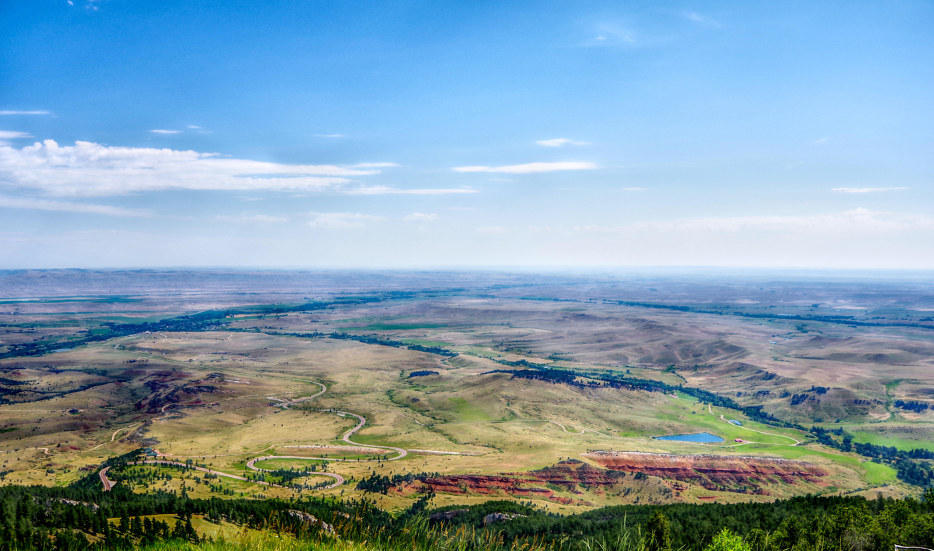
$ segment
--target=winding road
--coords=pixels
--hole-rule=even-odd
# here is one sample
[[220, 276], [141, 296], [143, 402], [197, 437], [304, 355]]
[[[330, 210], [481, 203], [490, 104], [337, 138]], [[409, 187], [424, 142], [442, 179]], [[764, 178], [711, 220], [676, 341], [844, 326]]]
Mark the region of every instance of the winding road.
[[[242, 476], [222, 472], [198, 466], [190, 465], [181, 462], [168, 460], [144, 460], [130, 463], [135, 465], [144, 464], [158, 464], [179, 466], [215, 475], [243, 481], [251, 482], [262, 485], [284, 488], [283, 486], [263, 481], [252, 480]], [[317, 475], [329, 477], [335, 479], [335, 482], [319, 489], [328, 489], [336, 487], [344, 483], [344, 478], [337, 474], [324, 472], [313, 472], [308, 474], [311, 476]], [[270, 459], [268, 458], [257, 458], [250, 460], [250, 463], [263, 459]], [[254, 470], [269, 472], [265, 469], [260, 469], [251, 466]]]
[[107, 444], [115, 441], [116, 435], [122, 431], [131, 429], [141, 424], [142, 423], [136, 423], [127, 427], [119, 428], [113, 432], [110, 441], [106, 441], [99, 444], [89, 449], [89, 451], [95, 450]]
[[[351, 417], [356, 418], [357, 422], [355, 426], [349, 429], [341, 436], [341, 440], [356, 447], [391, 451], [397, 455], [384, 460], [391, 461], [402, 459], [408, 455], [408, 451], [401, 448], [360, 443], [352, 441], [351, 437], [365, 426], [366, 418], [358, 414], [341, 410], [327, 409], [318, 409], [319, 412], [333, 413], [341, 417]], [[151, 459], [129, 463], [134, 465], [149, 464], [179, 466], [233, 479], [251, 482], [274, 487], [285, 487], [263, 481], [252, 480], [242, 476], [191, 465], [177, 461], [161, 459]], [[272, 472], [268, 469], [254, 466], [257, 461], [280, 459], [324, 460], [330, 462], [370, 462], [379, 461], [383, 459], [350, 459], [319, 457], [270, 455], [253, 458], [247, 461], [246, 466], [252, 470], [262, 472]], [[268, 398], [276, 402], [276, 406], [286, 409], [292, 406], [318, 397], [326, 392], [327, 388], [323, 383], [312, 382], [321, 387], [320, 391], [310, 396], [295, 400], [285, 400], [274, 397]], [[345, 479], [339, 474], [327, 472], [312, 472], [307, 476], [323, 476], [332, 478], [336, 481], [328, 486], [323, 486], [317, 489], [329, 489], [334, 488], [344, 483]], [[109, 491], [115, 484], [106, 477], [108, 466], [99, 472], [100, 477], [105, 491]], [[119, 429], [111, 437], [112, 442], [117, 433], [125, 429]], [[458, 452], [437, 452], [456, 454]], [[158, 454], [162, 456], [167, 454]]]
[[98, 474], [103, 486], [103, 491], [109, 491], [114, 487], [114, 482], [108, 479], [106, 475], [110, 467], [108, 466], [101, 470]]
[[387, 461], [392, 461], [404, 458], [409, 453], [405, 449], [394, 447], [358, 443], [350, 440], [351, 436], [362, 428], [366, 423], [366, 418], [360, 415], [353, 413], [344, 411], [325, 409], [327, 410], [316, 410], [318, 411], [334, 413], [341, 417], [348, 416], [355, 417], [358, 421], [357, 425], [344, 433], [340, 439], [354, 446], [389, 450], [397, 453], [397, 456], [387, 459]]

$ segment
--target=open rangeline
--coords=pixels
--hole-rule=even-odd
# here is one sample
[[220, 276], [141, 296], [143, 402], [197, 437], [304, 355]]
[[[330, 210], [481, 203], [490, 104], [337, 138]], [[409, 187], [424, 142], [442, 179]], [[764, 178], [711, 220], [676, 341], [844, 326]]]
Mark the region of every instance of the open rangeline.
[[[742, 319], [678, 313], [598, 302], [569, 307], [561, 302], [466, 297], [447, 299], [444, 312], [457, 312], [458, 323], [449, 323], [431, 301], [389, 300], [376, 305], [348, 303], [320, 310], [232, 316], [224, 327], [132, 334], [41, 355], [1, 359], [0, 366], [16, 366], [16, 378], [45, 393], [21, 403], [0, 404], [6, 425], [2, 434], [5, 482], [68, 484], [108, 458], [138, 447], [152, 447], [170, 461], [193, 460], [209, 469], [247, 477], [251, 458], [274, 456], [302, 457], [256, 461], [254, 467], [289, 470], [327, 462], [329, 471], [349, 482], [338, 487], [299, 490], [306, 493], [357, 495], [356, 482], [373, 474], [494, 475], [535, 471], [593, 450], [608, 449], [687, 454], [759, 455], [811, 461], [827, 470], [825, 492], [866, 491], [875, 487], [902, 494], [916, 491], [897, 480], [893, 467], [819, 445], [812, 433], [757, 421], [737, 410], [705, 403], [690, 394], [556, 384], [496, 372], [528, 362], [538, 369], [566, 369], [597, 378], [602, 373], [701, 387], [709, 381], [722, 395], [727, 376], [712, 376], [727, 364], [716, 356], [734, 354], [742, 345], [755, 358], [761, 334], [787, 331], [781, 342], [800, 342], [808, 351], [813, 338], [777, 321], [747, 323]], [[853, 414], [840, 423], [819, 423], [828, 428], [843, 428], [873, 443], [911, 448], [912, 440], [884, 435], [930, 430], [928, 418], [895, 411], [890, 421]], [[627, 327], [655, 352], [644, 351], [642, 360], [613, 360], [559, 320], [568, 317], [613, 341], [617, 354], [630, 354], [612, 324]], [[809, 408], [839, 408], [840, 396], [810, 373], [783, 372], [782, 377], [799, 376], [807, 383], [784, 398], [772, 391], [757, 390], [765, 401], [798, 399]], [[707, 358], [705, 366], [661, 355], [673, 345], [658, 328], [672, 323], [677, 323], [706, 347], [690, 352]], [[583, 497], [558, 492], [555, 496], [578, 501], [544, 500], [542, 506], [562, 511], [626, 501], [625, 492], [598, 493], [580, 486]], [[757, 371], [737, 364], [735, 388], [769, 388], [779, 363]], [[719, 443], [664, 442], [652, 436], [706, 432], [725, 439]], [[416, 496], [390, 493], [370, 496], [389, 508], [405, 507]], [[768, 499], [793, 495], [804, 489], [777, 481], [767, 484]], [[763, 498], [726, 488], [712, 491], [720, 501], [737, 501]], [[263, 491], [248, 481], [225, 480], [247, 496]], [[673, 499], [660, 485], [639, 499], [662, 502]], [[472, 493], [438, 496], [444, 502], [470, 502], [483, 497]], [[687, 489], [676, 499], [696, 501], [712, 492]], [[730, 330], [731, 343], [703, 339], [705, 334]], [[910, 393], [913, 383], [904, 381], [887, 387], [889, 393]], [[407, 346], [440, 346], [458, 355], [440, 355]], [[374, 335], [391, 344], [360, 342], [360, 335]], [[496, 324], [499, 309], [513, 318], [509, 323]], [[861, 368], [846, 374], [855, 378], [870, 376]], [[821, 325], [824, 333], [846, 329]], [[787, 353], [784, 362], [795, 364], [794, 354]], [[839, 388], [854, 388], [845, 380]]]

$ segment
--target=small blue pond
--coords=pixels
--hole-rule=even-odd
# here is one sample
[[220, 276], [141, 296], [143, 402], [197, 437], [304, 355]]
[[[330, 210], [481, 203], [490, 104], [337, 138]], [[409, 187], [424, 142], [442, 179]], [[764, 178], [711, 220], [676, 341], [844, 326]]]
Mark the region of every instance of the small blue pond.
[[654, 439], [676, 441], [682, 441], [696, 443], [717, 443], [724, 442], [724, 439], [711, 433], [703, 432], [698, 433], [686, 434], [680, 434], [654, 437]]

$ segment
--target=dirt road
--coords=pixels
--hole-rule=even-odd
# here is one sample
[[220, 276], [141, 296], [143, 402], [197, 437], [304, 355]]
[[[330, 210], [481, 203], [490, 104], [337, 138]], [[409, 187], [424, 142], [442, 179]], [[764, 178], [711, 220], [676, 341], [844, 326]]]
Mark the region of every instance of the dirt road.
[[[308, 457], [296, 456], [264, 456], [251, 459], [245, 465], [252, 470], [264, 472], [273, 472], [270, 470], [257, 467], [253, 464], [258, 461], [274, 459], [313, 459]], [[333, 484], [320, 488], [322, 489], [328, 489], [336, 487], [344, 483], [344, 478], [336, 473], [322, 472], [313, 472], [308, 474], [308, 476], [324, 476], [336, 479]]]
[[393, 451], [397, 453], [397, 456], [387, 459], [387, 461], [395, 461], [403, 458], [409, 453], [405, 449], [394, 447], [368, 444], [364, 444], [351, 441], [350, 437], [362, 428], [366, 423], [366, 418], [360, 415], [350, 412], [335, 410], [318, 410], [335, 413], [339, 416], [351, 416], [356, 418], [359, 422], [355, 426], [344, 433], [341, 438], [344, 441], [355, 446], [382, 449]]
[[106, 474], [110, 467], [106, 467], [98, 473], [101, 481], [103, 485], [103, 491], [109, 491], [114, 487], [114, 483], [107, 478]]
[[[735, 426], [742, 429], [753, 432], [766, 435], [779, 437], [788, 439], [793, 441], [795, 444], [770, 444], [773, 445], [786, 445], [795, 446], [800, 444], [801, 442], [798, 440], [789, 436], [771, 433], [766, 432], [757, 430], [744, 426], [731, 423]], [[728, 423], [730, 422], [725, 419], [724, 415], [720, 414], [720, 419]]]
[[[402, 459], [408, 455], [408, 451], [397, 447], [358, 443], [351, 440], [352, 436], [364, 427], [367, 421], [362, 415], [346, 411], [330, 409], [323, 409], [317, 411], [333, 413], [341, 417], [354, 417], [357, 421], [356, 425], [343, 433], [341, 440], [357, 447], [395, 452], [395, 456], [384, 460], [391, 461]], [[134, 462], [130, 464], [159, 464], [179, 466], [233, 479], [252, 482], [258, 484], [270, 486], [283, 487], [278, 485], [249, 479], [241, 476], [197, 466], [193, 466], [177, 461], [158, 459], [151, 459]], [[377, 461], [381, 459], [351, 459], [296, 456], [273, 456], [254, 457], [246, 462], [246, 466], [254, 471], [271, 472], [267, 469], [263, 469], [255, 466], [256, 461], [274, 459], [289, 459], [322, 460], [330, 462], [368, 462]], [[276, 402], [276, 406], [286, 409], [293, 405], [319, 397], [327, 391], [327, 387], [323, 384], [315, 382], [322, 390], [308, 397], [293, 400], [285, 400], [271, 396], [267, 398]], [[333, 478], [335, 482], [319, 489], [328, 489], [336, 487], [344, 483], [345, 479], [339, 474], [326, 472], [309, 473], [309, 476], [323, 476]], [[106, 468], [99, 473], [106, 492], [114, 485], [106, 477]], [[451, 452], [420, 450], [425, 453], [432, 453], [460, 455], [456, 452]], [[124, 429], [119, 429], [111, 437], [112, 442], [117, 433]], [[163, 411], [168, 405], [163, 407]]]
[[[203, 472], [238, 480], [251, 482], [262, 485], [284, 488], [283, 486], [263, 481], [252, 480], [245, 477], [198, 466], [191, 466], [181, 462], [166, 460], [145, 460], [131, 463], [132, 464], [161, 464], [179, 466]], [[343, 477], [334, 473], [319, 472], [309, 473], [309, 476], [324, 476], [336, 479], [334, 483], [321, 489], [333, 488], [344, 483]], [[271, 457], [262, 457], [251, 459], [247, 464], [248, 468], [258, 471], [270, 472], [268, 470], [255, 467], [252, 463], [264, 459], [268, 459]]]

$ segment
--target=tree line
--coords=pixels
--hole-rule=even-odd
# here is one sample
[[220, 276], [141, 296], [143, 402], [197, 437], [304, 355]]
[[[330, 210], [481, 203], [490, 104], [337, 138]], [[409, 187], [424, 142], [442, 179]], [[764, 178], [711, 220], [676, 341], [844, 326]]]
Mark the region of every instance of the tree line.
[[[868, 499], [857, 496], [806, 496], [766, 503], [638, 505], [615, 506], [564, 516], [533, 506], [531, 502], [495, 501], [430, 509], [431, 495], [421, 497], [407, 510], [393, 516], [365, 500], [307, 497], [291, 499], [195, 499], [163, 493], [135, 494], [119, 486], [109, 493], [74, 485], [68, 487], [0, 486], [0, 551], [97, 551], [130, 549], [161, 541], [195, 542], [200, 538], [192, 526], [193, 517], [294, 536], [301, 539], [381, 542], [379, 549], [428, 549], [501, 550], [517, 548], [564, 551], [580, 551], [596, 549], [689, 550], [714, 550], [727, 541], [737, 550], [760, 551], [838, 549], [890, 550], [895, 545], [934, 547], [934, 490], [928, 490], [921, 499]], [[307, 513], [321, 522], [313, 523], [295, 512]]]

